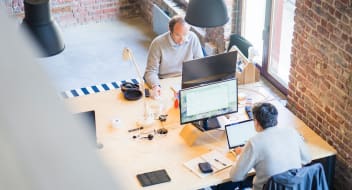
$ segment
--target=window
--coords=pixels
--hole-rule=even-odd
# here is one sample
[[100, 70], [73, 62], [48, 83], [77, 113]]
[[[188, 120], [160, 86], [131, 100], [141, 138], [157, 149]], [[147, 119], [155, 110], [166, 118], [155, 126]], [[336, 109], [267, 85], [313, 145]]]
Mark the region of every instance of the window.
[[262, 66], [262, 74], [285, 94], [286, 94], [289, 80], [289, 74], [291, 59], [290, 60], [293, 35], [295, 0], [267, 0], [263, 1], [253, 0], [242, 0], [242, 36], [249, 40], [259, 52], [263, 62], [258, 64]]
[[[245, 38], [252, 43], [254, 47], [258, 50], [259, 56], [262, 58], [258, 60], [262, 60], [263, 52], [263, 35], [262, 35], [264, 27], [265, 15], [265, 10], [266, 2], [263, 0], [244, 0], [243, 2], [242, 13], [243, 11], [242, 18], [242, 30], [241, 32], [243, 37]], [[258, 64], [260, 65], [263, 63], [259, 62]]]
[[289, 74], [291, 59], [290, 60], [292, 42], [293, 36], [294, 16], [295, 4], [295, 0], [275, 0], [273, 6], [271, 20], [271, 26], [269, 50], [268, 67], [267, 72], [279, 82], [287, 88], [289, 80]]

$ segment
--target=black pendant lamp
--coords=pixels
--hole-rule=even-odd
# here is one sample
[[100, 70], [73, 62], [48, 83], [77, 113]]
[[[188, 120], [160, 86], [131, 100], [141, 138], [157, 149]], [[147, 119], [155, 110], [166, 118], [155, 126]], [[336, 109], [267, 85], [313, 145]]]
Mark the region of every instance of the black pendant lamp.
[[55, 55], [63, 51], [65, 47], [63, 40], [62, 40], [59, 28], [55, 21], [51, 17], [50, 8], [49, 4], [49, 0], [24, 0], [24, 8], [25, 16], [23, 20], [22, 24], [29, 33], [37, 43], [42, 52], [42, 56], [46, 57], [50, 56]]
[[227, 11], [226, 5], [223, 0], [190, 0], [189, 4], [188, 5], [185, 18], [186, 22], [187, 22], [192, 25], [205, 28], [210, 27], [214, 27], [221, 26], [227, 23], [229, 19]]

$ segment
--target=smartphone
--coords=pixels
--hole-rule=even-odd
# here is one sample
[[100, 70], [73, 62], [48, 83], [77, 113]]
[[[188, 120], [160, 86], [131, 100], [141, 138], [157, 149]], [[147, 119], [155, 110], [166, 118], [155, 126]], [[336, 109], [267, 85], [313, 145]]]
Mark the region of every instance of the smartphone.
[[149, 89], [145, 88], [145, 97], [150, 97], [150, 93]]

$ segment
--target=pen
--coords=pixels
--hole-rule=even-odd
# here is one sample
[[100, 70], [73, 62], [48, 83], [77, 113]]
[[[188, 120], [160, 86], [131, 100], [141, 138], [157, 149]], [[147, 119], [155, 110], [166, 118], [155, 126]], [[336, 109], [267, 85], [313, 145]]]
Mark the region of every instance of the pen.
[[227, 166], [228, 165], [222, 162], [216, 158], [214, 158], [215, 161], [223, 165], [223, 166]]
[[143, 129], [143, 127], [138, 127], [140, 128], [136, 128], [128, 130], [128, 132], [131, 132]]

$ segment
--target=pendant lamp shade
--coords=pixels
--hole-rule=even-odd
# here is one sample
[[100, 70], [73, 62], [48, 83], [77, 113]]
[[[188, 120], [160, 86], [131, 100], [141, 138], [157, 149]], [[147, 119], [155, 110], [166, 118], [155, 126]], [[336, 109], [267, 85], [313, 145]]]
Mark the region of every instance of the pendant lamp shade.
[[40, 49], [42, 54], [41, 56], [46, 57], [55, 55], [63, 51], [65, 47], [64, 41], [61, 37], [61, 31], [56, 23], [51, 17], [50, 9], [49, 0], [24, 0], [24, 8], [25, 16], [23, 20], [22, 25], [27, 32], [32, 36], [34, 40], [38, 45]]
[[195, 26], [207, 28], [205, 27], [214, 27], [221, 26], [227, 23], [229, 19], [227, 11], [226, 6], [223, 0], [190, 0], [186, 13], [185, 19], [187, 23], [188, 23]]

